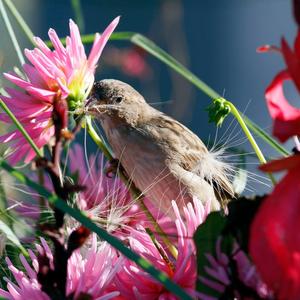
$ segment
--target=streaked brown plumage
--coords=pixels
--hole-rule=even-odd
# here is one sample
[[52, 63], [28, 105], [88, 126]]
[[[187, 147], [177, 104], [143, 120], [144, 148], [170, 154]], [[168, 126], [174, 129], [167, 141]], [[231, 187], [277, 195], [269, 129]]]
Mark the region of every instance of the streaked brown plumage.
[[147, 104], [143, 97], [129, 85], [117, 80], [107, 79], [95, 83], [88, 104], [87, 111], [100, 121], [116, 158], [119, 159], [126, 172], [140, 190], [166, 212], [170, 210], [171, 200], [176, 200], [180, 208], [195, 196], [204, 203], [211, 199], [213, 209], [220, 209], [219, 201], [225, 203], [227, 199], [233, 197], [233, 188], [227, 177], [225, 164], [217, 160], [213, 154], [209, 152], [201, 140], [184, 125]]

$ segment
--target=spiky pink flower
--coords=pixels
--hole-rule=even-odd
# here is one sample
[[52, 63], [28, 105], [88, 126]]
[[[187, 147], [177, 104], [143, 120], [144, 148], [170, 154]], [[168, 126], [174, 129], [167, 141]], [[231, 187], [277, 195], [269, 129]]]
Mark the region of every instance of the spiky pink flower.
[[[119, 18], [116, 18], [106, 29], [102, 35], [96, 33], [94, 42], [89, 57], [87, 57], [80, 36], [79, 30], [76, 24], [70, 19], [70, 35], [66, 39], [66, 47], [64, 47], [54, 30], [50, 29], [48, 34], [53, 46], [54, 50], [50, 50], [46, 44], [38, 37], [35, 38], [37, 48], [31, 50], [25, 49], [25, 54], [31, 64], [24, 64], [24, 77], [13, 73], [5, 73], [4, 76], [13, 83], [22, 89], [23, 91], [7, 88], [8, 97], [1, 97], [22, 124], [37, 146], [41, 148], [49, 142], [54, 133], [52, 121], [52, 114], [54, 102], [60, 102], [67, 101], [70, 110], [82, 105], [94, 82], [94, 75], [96, 66], [103, 49], [113, 31], [118, 24]], [[13, 131], [0, 137], [0, 142], [7, 143], [16, 151], [10, 159], [13, 164], [24, 158], [26, 163], [32, 160], [36, 155], [19, 131]], [[0, 120], [5, 122], [11, 124], [11, 120], [5, 115], [1, 113]], [[61, 110], [67, 110], [66, 104]]]
[[[231, 298], [234, 293], [234, 299], [258, 299], [254, 295], [258, 295], [260, 299], [273, 299], [273, 295], [261, 279], [255, 267], [244, 252], [240, 249], [238, 245], [236, 244], [232, 252], [232, 256], [230, 259], [221, 249], [221, 238], [218, 238], [216, 245], [216, 254], [215, 256], [210, 253], [205, 254], [209, 264], [209, 265], [205, 267], [205, 270], [208, 275], [199, 277], [200, 282], [215, 291], [220, 295]], [[201, 294], [200, 299], [205, 300], [217, 300], [219, 298]], [[246, 295], [248, 288], [252, 294]], [[244, 287], [244, 292], [238, 289]], [[231, 268], [234, 264], [236, 268]], [[225, 295], [226, 292], [231, 294]]]
[[[177, 240], [176, 245], [178, 252], [177, 258], [175, 258], [165, 250], [166, 245], [158, 241], [156, 246], [153, 241], [143, 227], [138, 225], [136, 229], [131, 228], [128, 240], [131, 249], [148, 260], [158, 269], [166, 274], [175, 282], [180, 286], [188, 293], [192, 296], [196, 296], [195, 285], [197, 272], [195, 250], [192, 237], [195, 230], [206, 218], [207, 207], [204, 208], [202, 204], [199, 200], [195, 199], [193, 208], [191, 204], [184, 208], [185, 222], [181, 216], [179, 210], [175, 201], [171, 201], [176, 219], [175, 220]], [[125, 260], [124, 266], [117, 275], [115, 283], [122, 296], [126, 299], [177, 299], [159, 283], [129, 260]]]
[[121, 230], [125, 226], [132, 225], [138, 221], [146, 220], [141, 211], [137, 202], [133, 200], [128, 189], [122, 181], [116, 176], [110, 177], [105, 174], [105, 163], [102, 155], [97, 156], [92, 153], [86, 160], [82, 147], [77, 144], [70, 150], [69, 159], [69, 168], [72, 174], [75, 174], [78, 179], [78, 183], [86, 188], [85, 190], [79, 193], [76, 200], [79, 208], [86, 211], [93, 220], [97, 222], [108, 231], [114, 233]]
[[[119, 295], [118, 291], [108, 292], [116, 274], [120, 268], [121, 259], [117, 259], [116, 252], [106, 243], [102, 243], [97, 247], [97, 240], [93, 235], [91, 247], [74, 251], [68, 262], [68, 270], [66, 291], [67, 295], [73, 294], [75, 300], [81, 293], [89, 296], [93, 299], [97, 300], [104, 299], [113, 299]], [[26, 272], [23, 272], [16, 268], [7, 257], [6, 261], [9, 269], [15, 279], [16, 283], [6, 277], [7, 286], [7, 291], [0, 288], [0, 295], [10, 300], [32, 299], [39, 300], [50, 300], [50, 298], [42, 289], [37, 277], [39, 270], [38, 258], [33, 251], [28, 250], [32, 262], [31, 266], [27, 261], [23, 255], [20, 255], [20, 260]], [[53, 268], [53, 258], [51, 250], [45, 240], [41, 239], [42, 246], [36, 245], [37, 250], [40, 255], [46, 255], [50, 262], [50, 267]]]

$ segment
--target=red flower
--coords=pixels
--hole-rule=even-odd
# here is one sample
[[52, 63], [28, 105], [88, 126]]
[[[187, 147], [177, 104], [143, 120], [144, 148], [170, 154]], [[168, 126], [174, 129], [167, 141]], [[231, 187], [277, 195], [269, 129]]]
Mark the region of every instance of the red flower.
[[281, 44], [281, 49], [274, 47], [266, 46], [259, 48], [259, 51], [264, 52], [273, 50], [281, 52], [286, 64], [286, 69], [277, 74], [267, 89], [265, 95], [270, 114], [274, 121], [273, 133], [279, 140], [283, 142], [293, 135], [300, 135], [300, 109], [291, 106], [286, 99], [283, 90], [283, 85], [285, 80], [293, 80], [299, 92], [300, 92], [300, 32], [299, 30], [294, 45], [294, 49], [291, 49], [283, 37]]
[[274, 292], [276, 299], [283, 300], [299, 299], [300, 291], [300, 237], [299, 233], [300, 223], [300, 186], [299, 182], [300, 172], [300, 155], [298, 154], [293, 156], [279, 160], [273, 161], [261, 167], [263, 171], [274, 172], [284, 170], [288, 170], [287, 175], [278, 183], [273, 191], [264, 201], [255, 217], [251, 227], [250, 238], [250, 253], [263, 280]]

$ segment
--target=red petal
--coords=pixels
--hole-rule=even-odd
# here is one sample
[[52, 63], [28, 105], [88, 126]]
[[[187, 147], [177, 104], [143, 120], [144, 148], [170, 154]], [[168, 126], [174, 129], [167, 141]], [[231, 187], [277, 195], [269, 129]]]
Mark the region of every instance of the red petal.
[[294, 300], [299, 299], [300, 291], [300, 261], [299, 257], [300, 251], [300, 240], [298, 230], [300, 226], [300, 202], [299, 167], [289, 172], [279, 184], [275, 188], [271, 195], [266, 199], [260, 208], [251, 226], [250, 237], [250, 253], [263, 280], [274, 292], [277, 299], [285, 299]]
[[295, 52], [299, 59], [300, 57], [300, 31], [299, 29], [294, 43]]
[[[285, 60], [289, 72], [298, 90], [299, 92], [300, 90], [300, 57], [299, 57], [297, 52], [294, 53], [289, 46], [284, 38], [283, 37], [281, 45], [283, 56]], [[295, 40], [297, 41], [298, 36]]]
[[297, 155], [290, 156], [282, 159], [274, 160], [265, 164], [264, 164], [259, 167], [260, 169], [261, 170], [265, 172], [276, 172], [284, 170], [291, 170], [295, 168], [300, 166], [300, 156], [299, 154], [295, 154]]
[[265, 95], [268, 107], [270, 114], [274, 121], [273, 133], [280, 141], [284, 142], [290, 137], [294, 135], [300, 135], [300, 110], [290, 105], [286, 99], [284, 95], [283, 88], [283, 81], [290, 79], [290, 74], [286, 71], [282, 71], [275, 77], [267, 89]]

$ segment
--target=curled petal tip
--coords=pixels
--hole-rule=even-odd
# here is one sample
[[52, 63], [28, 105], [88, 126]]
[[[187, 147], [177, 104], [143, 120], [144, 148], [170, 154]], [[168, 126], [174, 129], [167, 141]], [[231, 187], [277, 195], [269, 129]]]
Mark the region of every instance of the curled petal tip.
[[271, 47], [270, 45], [261, 45], [263, 46], [259, 46], [256, 50], [257, 53], [264, 53], [269, 51]]
[[115, 23], [119, 23], [121, 16], [117, 16], [113, 21]]

